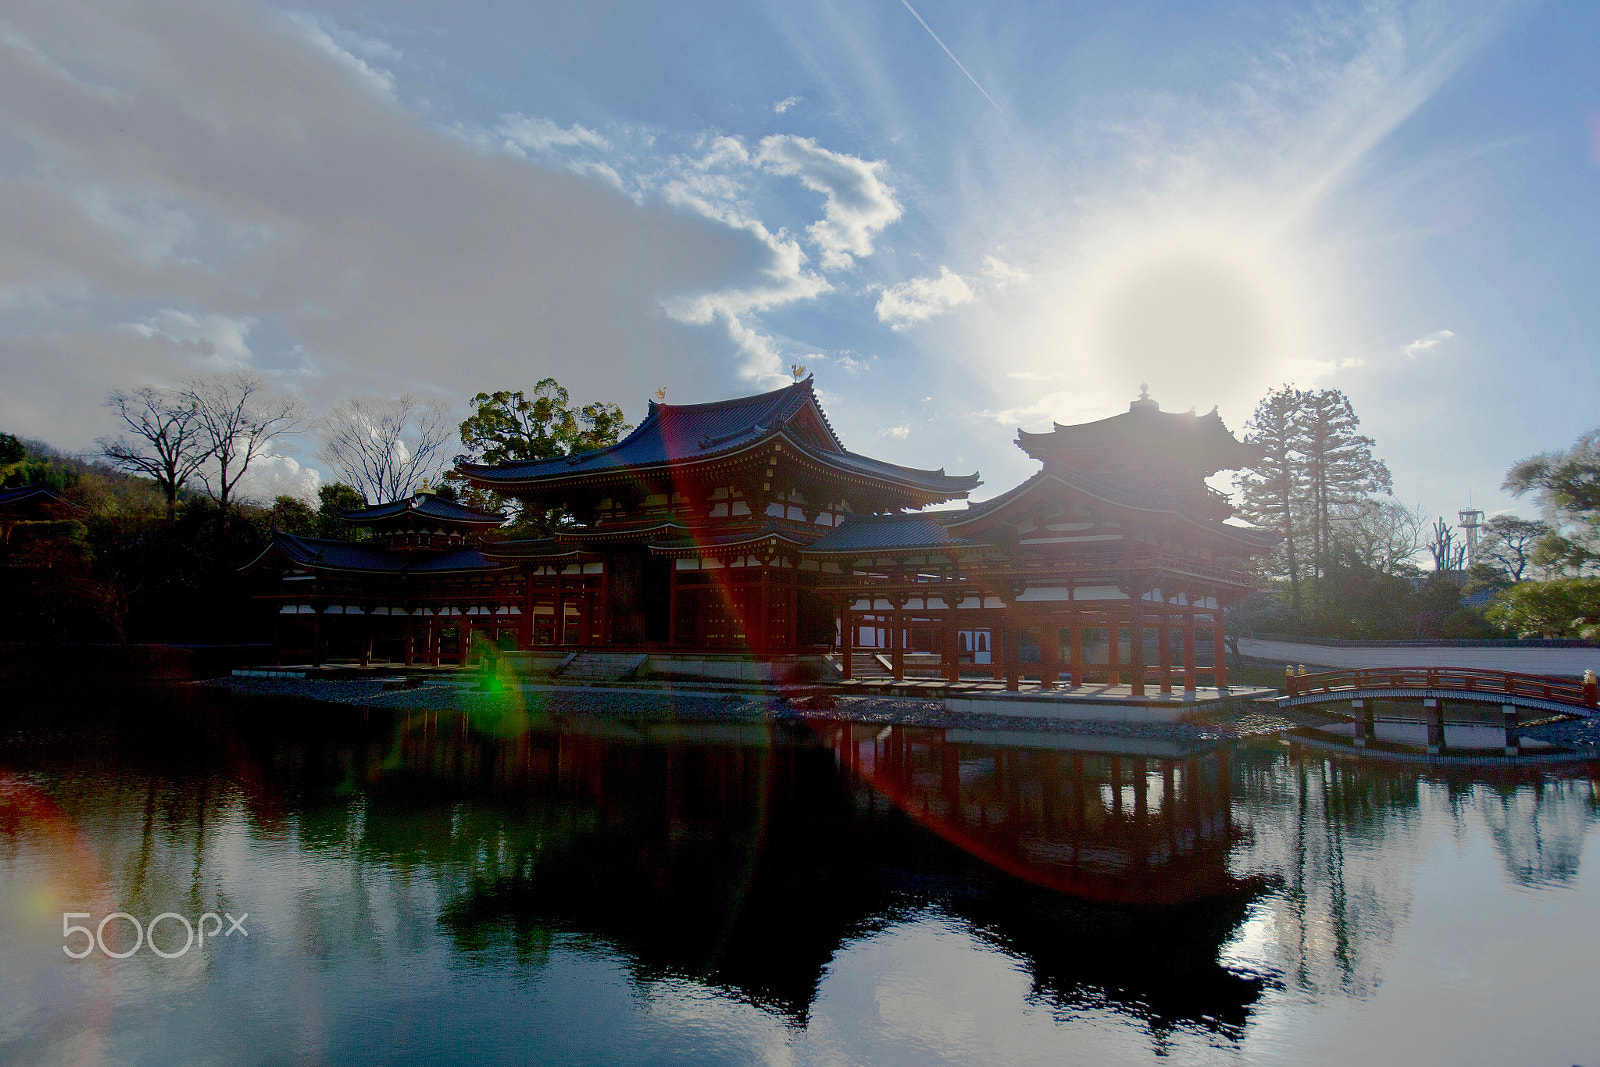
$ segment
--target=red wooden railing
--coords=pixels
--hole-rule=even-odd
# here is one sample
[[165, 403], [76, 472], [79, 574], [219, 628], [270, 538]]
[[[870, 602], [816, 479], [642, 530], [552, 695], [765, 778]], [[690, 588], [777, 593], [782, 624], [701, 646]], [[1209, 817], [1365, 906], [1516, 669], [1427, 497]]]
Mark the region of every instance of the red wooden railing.
[[1356, 669], [1307, 674], [1285, 673], [1287, 693], [1292, 697], [1349, 689], [1420, 688], [1452, 690], [1538, 698], [1549, 701], [1591, 707], [1600, 706], [1600, 688], [1591, 672], [1580, 682], [1568, 677], [1465, 668], [1428, 668], [1401, 667]]

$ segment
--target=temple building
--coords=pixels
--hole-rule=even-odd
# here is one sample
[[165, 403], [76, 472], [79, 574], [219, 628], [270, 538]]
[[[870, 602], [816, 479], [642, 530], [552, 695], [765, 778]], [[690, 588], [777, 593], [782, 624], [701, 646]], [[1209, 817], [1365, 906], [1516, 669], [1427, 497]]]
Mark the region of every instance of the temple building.
[[[552, 459], [459, 467], [466, 481], [527, 508], [566, 514], [550, 538], [508, 540], [495, 532], [505, 519], [425, 494], [344, 515], [372, 532], [360, 542], [317, 540], [278, 532], [253, 568], [279, 577], [266, 597], [277, 604], [280, 657], [387, 659], [412, 663], [464, 662], [476, 631], [504, 649], [630, 650], [660, 655], [717, 653], [774, 659], [827, 655], [848, 678], [865, 671], [950, 678], [981, 671], [1017, 687], [1025, 671], [1047, 688], [1099, 678], [1132, 686], [1198, 685], [1197, 633], [1220, 649], [1222, 609], [1251, 590], [1242, 562], [1275, 542], [1264, 533], [1228, 523], [1231, 507], [1204, 479], [1252, 460], [1215, 414], [1167, 413], [1145, 395], [1120, 416], [1040, 434], [1021, 432], [1016, 443], [1043, 468], [1022, 485], [980, 504], [928, 510], [969, 497], [980, 478], [896, 465], [848, 451], [833, 431], [808, 380], [748, 398], [694, 405], [650, 404], [645, 420], [614, 446]], [[1227, 684], [1220, 654], [1212, 683]], [[1146, 662], [1147, 633], [1155, 639], [1154, 663]]]

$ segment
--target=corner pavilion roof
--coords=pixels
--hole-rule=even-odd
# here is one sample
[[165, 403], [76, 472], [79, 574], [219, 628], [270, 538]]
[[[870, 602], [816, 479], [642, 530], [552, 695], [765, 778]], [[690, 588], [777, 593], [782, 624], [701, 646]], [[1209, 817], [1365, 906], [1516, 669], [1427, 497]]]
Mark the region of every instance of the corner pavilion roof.
[[303, 537], [274, 529], [268, 545], [256, 559], [241, 569], [248, 571], [260, 564], [268, 555], [277, 552], [296, 565], [311, 570], [394, 574], [485, 571], [495, 570], [503, 564], [487, 559], [477, 549], [461, 549], [418, 558], [397, 554], [383, 549], [341, 540]]
[[845, 450], [817, 403], [811, 377], [793, 385], [766, 393], [705, 404], [673, 405], [650, 403], [647, 417], [621, 441], [609, 447], [550, 459], [492, 465], [465, 463], [459, 468], [474, 483], [508, 489], [552, 486], [561, 482], [608, 481], [634, 470], [679, 466], [728, 456], [780, 436], [808, 459], [845, 474], [946, 499], [963, 496], [982, 482], [977, 475], [951, 476], [944, 472], [905, 467]]
[[851, 515], [838, 527], [803, 550], [805, 555], [852, 555], [864, 552], [946, 548], [966, 546], [967, 541], [952, 537], [936, 513], [915, 513], [900, 515]]
[[1148, 451], [1198, 462], [1209, 468], [1207, 473], [1250, 466], [1260, 459], [1255, 448], [1234, 438], [1215, 408], [1204, 416], [1193, 412], [1165, 412], [1145, 393], [1130, 404], [1128, 411], [1097, 421], [1071, 425], [1054, 424], [1050, 433], [1033, 433], [1019, 429], [1016, 444], [1031, 457], [1045, 462], [1058, 458], [1072, 464], [1073, 454], [1105, 452], [1142, 454]]
[[18, 508], [27, 505], [39, 506], [47, 504], [64, 506], [72, 511], [83, 512], [83, 508], [62, 498], [58, 493], [46, 485], [35, 483], [7, 489], [0, 489], [0, 509]]
[[1140, 490], [1117, 481], [1072, 470], [1043, 471], [998, 497], [962, 508], [893, 515], [850, 515], [842, 525], [801, 551], [806, 555], [839, 555], [897, 551], [978, 548], [984, 544], [983, 531], [1008, 508], [1055, 487], [1126, 510], [1166, 515], [1254, 552], [1275, 546], [1281, 538], [1264, 530], [1227, 524], [1206, 517], [1158, 492]]
[[408, 515], [447, 523], [492, 526], [500, 526], [506, 519], [501, 512], [486, 512], [440, 498], [437, 494], [419, 492], [408, 498], [353, 510], [341, 510], [341, 515], [346, 521], [359, 525], [374, 525]]

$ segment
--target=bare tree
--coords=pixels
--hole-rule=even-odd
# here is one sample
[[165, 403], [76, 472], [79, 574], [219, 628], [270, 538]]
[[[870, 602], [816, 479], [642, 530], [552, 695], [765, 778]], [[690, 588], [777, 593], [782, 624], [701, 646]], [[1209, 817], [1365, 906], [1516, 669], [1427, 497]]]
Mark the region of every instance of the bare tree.
[[184, 392], [194, 403], [201, 438], [211, 458], [196, 472], [225, 512], [234, 491], [254, 460], [265, 454], [276, 437], [302, 431], [304, 415], [300, 401], [290, 394], [271, 391], [267, 378], [254, 370], [242, 369], [194, 380]]
[[455, 435], [448, 404], [440, 400], [427, 400], [408, 394], [393, 398], [370, 396], [351, 398], [335, 406], [318, 424], [322, 443], [315, 456], [337, 470], [342, 480], [357, 489], [370, 504], [403, 498], [441, 474], [449, 463], [449, 447]]
[[1433, 559], [1435, 572], [1442, 574], [1463, 569], [1468, 547], [1464, 544], [1456, 545], [1454, 528], [1441, 516], [1432, 527], [1432, 538], [1426, 547]]
[[178, 495], [186, 483], [211, 456], [201, 425], [198, 402], [186, 392], [141, 386], [129, 392], [115, 391], [109, 394], [105, 404], [116, 412], [129, 432], [112, 439], [101, 438], [96, 443], [101, 455], [118, 469], [146, 476], [154, 480], [166, 499], [166, 510], [169, 521], [174, 517]]
[[1385, 574], [1394, 574], [1413, 561], [1423, 546], [1426, 521], [1419, 508], [1407, 506], [1394, 499], [1369, 499], [1350, 509], [1337, 523], [1336, 539], [1347, 546], [1362, 563]]

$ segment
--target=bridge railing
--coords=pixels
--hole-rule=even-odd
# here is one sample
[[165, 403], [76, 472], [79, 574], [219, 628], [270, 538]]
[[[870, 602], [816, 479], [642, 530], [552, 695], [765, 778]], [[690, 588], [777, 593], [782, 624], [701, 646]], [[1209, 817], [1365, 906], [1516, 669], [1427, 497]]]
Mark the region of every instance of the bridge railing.
[[1389, 668], [1352, 669], [1299, 675], [1287, 674], [1285, 682], [1290, 697], [1350, 689], [1441, 689], [1527, 697], [1588, 707], [1600, 707], [1600, 689], [1589, 674], [1583, 682], [1564, 676], [1544, 675], [1466, 668]]

